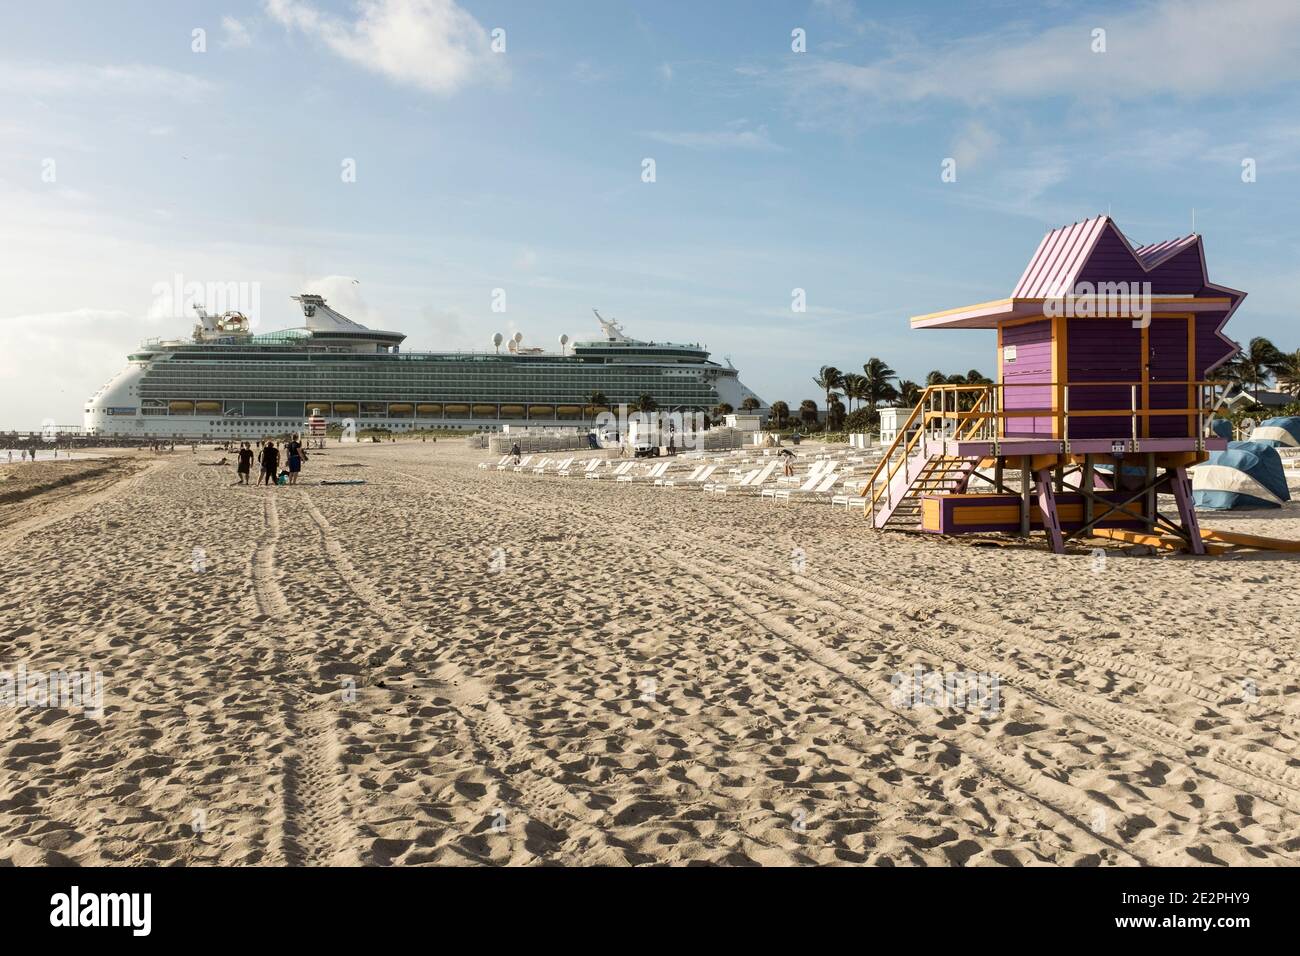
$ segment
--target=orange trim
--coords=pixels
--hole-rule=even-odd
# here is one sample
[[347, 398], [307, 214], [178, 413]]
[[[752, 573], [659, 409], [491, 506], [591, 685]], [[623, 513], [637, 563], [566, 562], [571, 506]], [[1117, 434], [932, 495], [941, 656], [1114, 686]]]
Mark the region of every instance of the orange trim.
[[[1004, 324], [999, 324], [997, 331], [997, 382], [1000, 387], [1004, 382], [1003, 352], [1004, 346]], [[1000, 438], [1005, 437], [1006, 419], [1001, 419], [997, 422], [999, 430], [997, 434]], [[1006, 393], [1000, 390], [999, 395], [1004, 397]], [[997, 396], [993, 399], [996, 401]]]
[[[1141, 328], [1140, 344], [1141, 378], [1141, 408], [1145, 411], [1150, 411], [1150, 348], [1149, 335], [1150, 321]], [[1142, 415], [1141, 438], [1150, 437], [1150, 415]]]

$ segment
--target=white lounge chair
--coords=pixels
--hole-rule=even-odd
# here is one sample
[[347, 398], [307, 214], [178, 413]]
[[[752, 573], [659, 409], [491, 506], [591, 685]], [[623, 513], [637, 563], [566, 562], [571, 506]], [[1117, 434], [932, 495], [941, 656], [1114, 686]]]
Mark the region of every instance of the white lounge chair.
[[847, 491], [832, 496], [831, 501], [832, 508], [838, 505], [844, 506], [846, 510], [853, 508], [860, 508], [865, 513], [869, 497], [863, 493], [866, 487], [866, 483], [860, 483], [851, 491]]
[[705, 467], [687, 478], [681, 479], [672, 479], [664, 480], [661, 487], [671, 487], [681, 485], [700, 484], [707, 483], [719, 466], [718, 464], [713, 464]]
[[777, 490], [772, 497], [773, 503], [779, 500], [788, 502], [793, 498], [826, 494], [832, 490], [835, 484], [839, 479], [832, 470], [826, 473], [814, 485], [811, 479], [802, 486], [795, 488], [788, 487]]
[[693, 481], [704, 471], [707, 466], [701, 465], [694, 469], [692, 473], [684, 478], [676, 479], [672, 479], [661, 477], [655, 479], [654, 484], [657, 485], [673, 484], [677, 481]]
[[[500, 470], [504, 468], [511, 456], [508, 454], [503, 456], [496, 464], [496, 467]], [[481, 462], [477, 465], [479, 469], [489, 469], [494, 467], [491, 462]]]
[[781, 465], [780, 460], [771, 460], [747, 483], [742, 481], [719, 490], [715, 490], [715, 493], [726, 494], [743, 494], [757, 496], [763, 492], [772, 476]]
[[[760, 473], [761, 469], [754, 469], [745, 474], [731, 485], [734, 487], [739, 487], [748, 486]], [[725, 494], [728, 487], [729, 482], [718, 482], [714, 483], [707, 483], [703, 486], [705, 493], [714, 493]]]
[[627, 474], [617, 477], [616, 480], [622, 482], [654, 482], [663, 478], [670, 467], [672, 463], [670, 460], [654, 465], [641, 475], [637, 475]]
[[[571, 464], [574, 459], [571, 457], [562, 461], [554, 462], [555, 466], [554, 471], [558, 472], [567, 468]], [[548, 459], [532, 470], [537, 474], [541, 474], [545, 473], [548, 466], [552, 461]]]
[[535, 456], [533, 455], [527, 455], [520, 460], [519, 464], [513, 466], [513, 470], [516, 472], [520, 472], [529, 467], [530, 464]]
[[[622, 463], [608, 475], [616, 478], [626, 473], [632, 468], [635, 463], [634, 461], [628, 461]], [[608, 477], [594, 470], [584, 475], [585, 478], [599, 480]]]
[[[809, 490], [818, 484], [830, 463], [822, 461], [814, 461], [808, 472], [801, 476], [783, 476], [777, 479], [777, 485], [789, 486], [794, 485]], [[774, 487], [764, 488], [761, 493], [763, 497], [774, 497], [782, 488]]]

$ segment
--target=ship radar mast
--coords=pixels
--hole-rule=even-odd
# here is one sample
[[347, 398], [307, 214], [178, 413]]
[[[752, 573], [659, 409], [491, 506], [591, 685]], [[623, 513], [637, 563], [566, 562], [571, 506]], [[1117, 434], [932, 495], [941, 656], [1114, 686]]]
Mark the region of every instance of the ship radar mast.
[[593, 308], [593, 312], [601, 326], [608, 340], [612, 342], [627, 342], [628, 340], [623, 333], [623, 326], [617, 320], [613, 319], [608, 320], [601, 316], [597, 309]]

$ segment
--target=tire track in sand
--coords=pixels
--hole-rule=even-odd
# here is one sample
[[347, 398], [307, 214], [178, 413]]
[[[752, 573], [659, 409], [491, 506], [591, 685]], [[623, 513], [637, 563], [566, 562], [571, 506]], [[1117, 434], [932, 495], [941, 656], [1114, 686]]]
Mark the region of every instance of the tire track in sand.
[[[346, 771], [340, 760], [341, 747], [334, 727], [337, 719], [329, 698], [313, 700], [303, 689], [281, 682], [270, 692], [282, 694], [280, 716], [283, 723], [285, 750], [281, 757], [281, 811], [275, 848], [283, 865], [322, 865], [357, 862], [349, 840], [352, 829], [344, 798]], [[276, 553], [281, 531], [279, 510], [274, 493], [263, 495], [263, 530], [249, 563], [254, 597], [259, 615], [253, 623], [263, 625], [281, 625], [291, 612], [279, 581]], [[278, 653], [276, 678], [285, 678]]]
[[398, 609], [356, 569], [324, 514], [319, 510], [305, 491], [299, 494], [317, 527], [325, 553], [346, 586], [394, 635], [405, 634], [434, 649], [435, 667], [430, 676], [439, 684], [438, 694], [446, 698], [460, 715], [479, 747], [492, 756], [488, 766], [519, 791], [518, 811], [553, 830], [586, 843], [569, 862], [575, 865], [625, 865], [627, 861], [618, 851], [619, 843], [587, 820], [596, 813], [559, 781], [567, 774], [562, 767], [540, 749], [526, 731], [521, 730], [483, 684], [447, 656], [439, 637]]
[[341, 748], [335, 729], [335, 715], [323, 705], [302, 710], [294, 706], [292, 693], [286, 700], [283, 715], [291, 746], [284, 756], [282, 772], [284, 821], [280, 836], [280, 847], [286, 866], [339, 864], [354, 865], [358, 862], [355, 846], [348, 846], [347, 838], [352, 830], [344, 798], [342, 767], [340, 761]]
[[[658, 555], [663, 562], [686, 572], [681, 579], [684, 587], [700, 586], [755, 623], [768, 639], [793, 649], [805, 659], [820, 667], [831, 679], [841, 681], [873, 704], [885, 718], [898, 718], [917, 731], [955, 743], [988, 773], [1004, 783], [1008, 794], [1041, 808], [1075, 831], [1090, 845], [1108, 846], [1138, 864], [1150, 864], [1131, 847], [1101, 834], [1082, 822], [1104, 806], [1073, 785], [1052, 777], [1001, 751], [979, 735], [952, 726], [946, 713], [927, 714], [920, 712], [904, 715], [877, 699], [869, 688], [882, 682], [879, 677], [852, 662], [738, 590], [723, 583], [721, 579], [734, 570], [717, 565], [704, 567], [664, 551]], [[627, 535], [631, 527], [602, 513], [600, 527], [614, 537]], [[488, 506], [501, 506], [499, 501], [493, 502], [457, 489], [457, 496]], [[428, 480], [409, 474], [403, 476], [427, 486]], [[523, 504], [512, 503], [511, 507], [529, 511], [526, 499]], [[718, 541], [709, 539], [708, 546], [717, 547]]]
[[280, 535], [280, 524], [278, 508], [274, 496], [266, 495], [263, 500], [263, 532], [258, 541], [250, 561], [250, 572], [257, 609], [262, 619], [282, 618], [288, 614], [288, 604], [279, 585], [275, 557]]
[[[870, 592], [871, 600], [893, 615], [892, 619], [857, 607], [865, 592], [833, 581], [801, 580], [799, 589], [776, 585], [771, 578], [743, 570], [753, 563], [753, 553], [729, 546], [725, 542], [683, 531], [680, 537], [692, 539], [709, 554], [729, 550], [737, 560], [732, 566], [699, 558], [698, 551], [691, 557], [703, 562], [709, 577], [729, 576], [742, 578], [752, 585], [814, 611], [851, 617], [872, 625], [887, 624], [899, 638], [915, 648], [964, 665], [973, 670], [1000, 674], [1007, 683], [1029, 692], [1043, 702], [1109, 730], [1154, 755], [1168, 758], [1196, 772], [1208, 773], [1205, 763], [1215, 764], [1212, 778], [1292, 812], [1300, 807], [1300, 772], [1283, 760], [1262, 752], [1248, 751], [1228, 741], [1199, 732], [1185, 730], [1149, 713], [1130, 709], [1060, 685], [1018, 668], [1014, 674], [1007, 673], [1011, 667], [995, 667], [994, 662], [975, 651], [957, 647], [950, 639], [934, 632], [943, 624], [960, 631], [966, 629], [965, 621], [942, 614], [919, 615], [920, 609], [896, 597]], [[1152, 682], [1202, 700], [1186, 682], [1166, 678]], [[985, 651], [994, 650], [988, 627], [980, 628], [971, 641]], [[1041, 653], [1051, 646], [1030, 637], [1020, 649]], [[1023, 637], [1010, 628], [997, 634], [1002, 643], [1013, 643]], [[1105, 664], [1073, 657], [1079, 664], [1109, 671]], [[841, 599], [811, 598], [810, 590], [837, 596]], [[601, 520], [609, 524], [610, 514], [601, 512]], [[1068, 652], [1054, 651], [1058, 656], [1072, 658]], [[842, 600], [854, 590], [853, 601]], [[671, 560], [681, 551], [665, 555]]]
[[[777, 596], [814, 613], [847, 616], [872, 625], [886, 624], [898, 638], [913, 648], [961, 664], [976, 671], [1000, 674], [1008, 685], [1015, 686], [1060, 711], [1081, 718], [1155, 756], [1162, 757], [1223, 784], [1292, 812], [1300, 805], [1300, 774], [1288, 766], [1287, 762], [1202, 733], [1186, 731], [1152, 714], [1134, 710], [1052, 683], [1022, 669], [1022, 665], [995, 667], [994, 662], [935, 633], [941, 624], [964, 630], [963, 621], [934, 614], [921, 618], [916, 607], [884, 595], [880, 600], [890, 618], [855, 608], [863, 595], [859, 592], [852, 603], [842, 601], [846, 588], [803, 579], [799, 589], [775, 585], [771, 579], [742, 570], [753, 563], [754, 555], [713, 538], [704, 538], [683, 530], [681, 537], [693, 539], [705, 552], [718, 556], [719, 551], [729, 551], [737, 557], [734, 566], [700, 558], [698, 550], [689, 556], [692, 562], [682, 563], [680, 549], [663, 557], [710, 584], [729, 577], [744, 579], [750, 586]], [[826, 645], [795, 630], [788, 636], [801, 639], [800, 648], [811, 656]], [[1199, 698], [1183, 681], [1168, 679], [1155, 683]], [[607, 509], [598, 516], [608, 526], [637, 527], [610, 515]], [[1049, 645], [1033, 639], [1020, 649], [1040, 652]], [[839, 601], [804, 593], [802, 589], [840, 595]], [[990, 649], [987, 629], [983, 639], [969, 635], [982, 650]], [[728, 588], [730, 600], [741, 602], [748, 599], [739, 591]], [[1049, 790], [1056, 790], [1057, 779], [1040, 773]], [[1096, 809], [1100, 804], [1090, 798], [1082, 804]], [[1003, 760], [1010, 759], [995, 749], [990, 752]], [[1078, 661], [1085, 666], [1099, 667], [1097, 663]], [[1008, 643], [1009, 634], [1001, 633], [1002, 643]], [[577, 504], [573, 510], [588, 510]]]

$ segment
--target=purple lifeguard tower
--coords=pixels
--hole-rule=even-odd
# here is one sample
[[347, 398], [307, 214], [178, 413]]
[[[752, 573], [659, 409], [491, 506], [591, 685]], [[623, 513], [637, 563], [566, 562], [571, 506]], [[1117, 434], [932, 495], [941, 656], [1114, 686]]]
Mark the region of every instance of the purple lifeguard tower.
[[[909, 526], [936, 533], [1006, 532], [1028, 537], [1033, 530], [1045, 530], [1053, 551], [1063, 553], [1066, 541], [1091, 534], [1119, 537], [1134, 531], [1178, 540], [1194, 553], [1205, 553], [1185, 470], [1227, 444], [1209, 432], [1210, 418], [1220, 403], [1223, 384], [1209, 381], [1209, 373], [1239, 350], [1222, 330], [1246, 294], [1208, 281], [1202, 238], [1196, 234], [1135, 248], [1107, 215], [1048, 232], [1009, 298], [911, 318], [913, 329], [997, 329], [997, 384], [930, 386], [866, 486], [867, 513], [876, 528]], [[1159, 495], [1172, 495], [1174, 514], [1161, 514]]]

